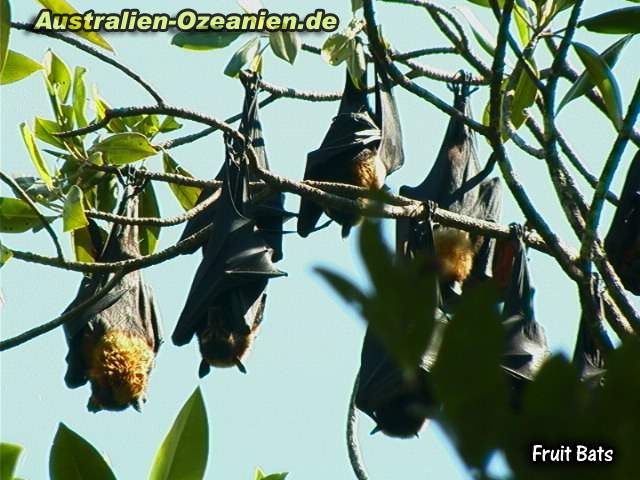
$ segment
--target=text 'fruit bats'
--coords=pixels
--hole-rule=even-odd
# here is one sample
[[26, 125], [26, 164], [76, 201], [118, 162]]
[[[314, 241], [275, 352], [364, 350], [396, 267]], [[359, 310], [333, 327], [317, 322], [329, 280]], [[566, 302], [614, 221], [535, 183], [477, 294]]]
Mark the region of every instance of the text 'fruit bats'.
[[[66, 359], [68, 367], [64, 382], [71, 388], [76, 388], [90, 382], [92, 391], [88, 406], [89, 411], [110, 410], [122, 410], [130, 406], [139, 410], [144, 401], [148, 378], [162, 339], [159, 315], [153, 297], [151, 288], [144, 282], [140, 271], [134, 271], [124, 276], [105, 297], [65, 324], [64, 328], [69, 348]], [[140, 254], [137, 225], [113, 224], [103, 249], [98, 226], [90, 220], [89, 227], [95, 250], [101, 252], [96, 260], [102, 262], [112, 262], [137, 258]], [[71, 309], [92, 296], [107, 283], [113, 274], [96, 273], [90, 278], [83, 279], [78, 294], [67, 310]], [[134, 218], [138, 216], [137, 186], [127, 185], [117, 214]]]
[[243, 152], [237, 152], [227, 138], [225, 160], [222, 171], [223, 184], [220, 190], [220, 197], [216, 203], [212, 221], [213, 226], [204, 248], [202, 262], [198, 268], [182, 312], [172, 336], [173, 344], [184, 345], [197, 335], [202, 360], [199, 371], [201, 377], [209, 373], [211, 366], [222, 367], [237, 366], [241, 371], [245, 371], [242, 360], [249, 350], [263, 317], [266, 300], [266, 288], [269, 279], [286, 275], [273, 265], [274, 250], [269, 246], [268, 237], [257, 227], [257, 220], [248, 216], [249, 207], [247, 164]]
[[[372, 112], [367, 99], [366, 72], [361, 78], [357, 87], [347, 70], [346, 82], [340, 107], [329, 128], [319, 149], [308, 154], [304, 180], [322, 181], [344, 183], [375, 190], [383, 188], [386, 177], [401, 167], [404, 162], [404, 157], [399, 116], [389, 80], [384, 72], [378, 68], [376, 75], [376, 113]], [[309, 199], [301, 198], [297, 230], [301, 236], [306, 237], [314, 230], [323, 210], [321, 206]], [[333, 210], [327, 210], [327, 215], [342, 226], [342, 236], [346, 237], [353, 226], [360, 222], [359, 215]]]

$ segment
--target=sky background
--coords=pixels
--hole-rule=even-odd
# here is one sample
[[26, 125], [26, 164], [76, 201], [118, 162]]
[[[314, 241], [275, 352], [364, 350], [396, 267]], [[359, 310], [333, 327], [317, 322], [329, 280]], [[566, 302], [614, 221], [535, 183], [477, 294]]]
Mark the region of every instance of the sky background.
[[[180, 408], [198, 384], [202, 387], [210, 422], [210, 455], [206, 478], [251, 479], [257, 466], [268, 472], [289, 471], [292, 479], [352, 478], [344, 438], [347, 404], [358, 365], [365, 323], [336, 297], [313, 271], [315, 265], [339, 269], [361, 282], [365, 281], [356, 248], [357, 234], [344, 241], [334, 225], [304, 240], [292, 234], [285, 238], [285, 258], [279, 265], [290, 277], [270, 282], [267, 309], [259, 338], [246, 362], [247, 376], [234, 369], [216, 370], [200, 382], [197, 373], [200, 357], [196, 344], [175, 348], [169, 338], [184, 302], [201, 254], [180, 257], [143, 271], [145, 279], [153, 286], [162, 314], [167, 341], [161, 348], [148, 393], [149, 400], [142, 414], [132, 411], [91, 414], [85, 409], [90, 387], [68, 390], [64, 384], [66, 345], [61, 328], [1, 355], [1, 439], [26, 447], [17, 474], [30, 480], [48, 477], [48, 451], [60, 420], [91, 442], [110, 462], [119, 479], [138, 479], [147, 477], [154, 454]], [[225, 64], [242, 40], [221, 51], [191, 52], [170, 45], [170, 34], [106, 34], [119, 59], [155, 86], [169, 104], [188, 108], [223, 119], [240, 111], [243, 91], [239, 82], [222, 75]], [[81, 274], [11, 260], [2, 270], [2, 292], [6, 302], [1, 311], [1, 335], [4, 339], [58, 316], [75, 297]], [[368, 435], [374, 423], [361, 416], [360, 432], [363, 454], [372, 479], [419, 478], [462, 479], [469, 478], [451, 446], [433, 423], [424, 429], [419, 439], [400, 440]], [[275, 173], [301, 179], [307, 153], [319, 146], [338, 103], [309, 103], [283, 98], [263, 110], [261, 115], [269, 157]], [[571, 352], [579, 317], [577, 291], [550, 258], [533, 250], [530, 254], [538, 320], [544, 325], [553, 351]], [[415, 185], [423, 179], [437, 154], [448, 119], [431, 105], [396, 88], [404, 135], [406, 166], [387, 180], [394, 192], [403, 184]], [[37, 116], [52, 118], [41, 74], [1, 88], [0, 161], [5, 172], [36, 175], [19, 134], [18, 125]], [[114, 107], [152, 104], [148, 94], [120, 72], [63, 43], [44, 37], [12, 31], [9, 47], [40, 61], [49, 47], [73, 68], [79, 64], [89, 69], [85, 79]], [[567, 106], [558, 121], [591, 171], [597, 174], [614, 138], [611, 125], [583, 99]], [[330, 67], [319, 57], [302, 51], [293, 67], [267, 53], [263, 77], [270, 82], [305, 90], [336, 91], [343, 86], [344, 67]], [[449, 45], [423, 10], [399, 5], [378, 4], [378, 18], [389, 41], [399, 50]], [[577, 243], [567, 226], [542, 162], [511, 149], [514, 169], [528, 187], [534, 204], [568, 244]], [[220, 133], [172, 151], [173, 158], [198, 177], [213, 178], [224, 155]], [[273, 11], [307, 13], [320, 6], [339, 15], [344, 27], [351, 16], [349, 0], [308, 2], [266, 0], [265, 5]], [[176, 12], [175, 2], [161, 0], [96, 2], [73, 0], [76, 9], [112, 11], [134, 7], [146, 12]], [[626, 105], [640, 73], [640, 64], [630, 55], [640, 47], [636, 38], [626, 47], [616, 71]], [[3, 242], [10, 247], [51, 255], [55, 253], [46, 233], [3, 236]], [[239, 11], [233, 0], [183, 2], [180, 6], [206, 12]], [[166, 184], [157, 184], [163, 217], [178, 214], [181, 210]], [[29, 21], [40, 7], [34, 2], [13, 0], [13, 20]], [[524, 220], [506, 188], [502, 223]], [[579, 31], [577, 37], [601, 50], [618, 38]], [[454, 71], [461, 66], [455, 58], [424, 58], [425, 63]], [[161, 249], [174, 243], [182, 231], [182, 225], [162, 230]], [[477, 116], [483, 111], [489, 89], [484, 88], [471, 98]], [[445, 85], [424, 79], [421, 83], [450, 102]], [[304, 41], [320, 47], [327, 34], [305, 34]], [[495, 29], [487, 11], [472, 6], [491, 31]], [[202, 127], [185, 122], [185, 127], [173, 135], [178, 137]], [[595, 14], [604, 2], [586, 2], [586, 13]], [[625, 173], [635, 149], [628, 148], [620, 169]], [[162, 170], [160, 155], [146, 162], [149, 169]], [[483, 139], [479, 143], [482, 164], [489, 154]], [[602, 223], [607, 227], [612, 211], [606, 206]], [[288, 209], [297, 210], [298, 198], [288, 198]], [[464, 5], [464, 0], [442, 1], [443, 6]], [[68, 236], [62, 238], [68, 257], [72, 257]], [[385, 222], [388, 238], [393, 230], [393, 222]], [[618, 174], [614, 186], [618, 192], [623, 178]], [[589, 198], [592, 192], [578, 181]], [[630, 4], [610, 1], [607, 6]], [[569, 86], [562, 81], [561, 93]]]

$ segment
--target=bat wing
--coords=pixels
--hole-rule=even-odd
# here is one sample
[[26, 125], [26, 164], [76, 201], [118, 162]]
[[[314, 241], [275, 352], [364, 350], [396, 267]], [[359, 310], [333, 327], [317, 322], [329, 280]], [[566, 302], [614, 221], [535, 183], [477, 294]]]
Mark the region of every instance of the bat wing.
[[503, 356], [503, 368], [524, 378], [532, 379], [548, 355], [548, 345], [544, 328], [534, 319], [533, 298], [534, 294], [529, 275], [525, 248], [523, 242], [518, 240], [518, 251], [514, 263], [509, 290], [503, 308], [504, 325], [506, 332], [506, 341]]
[[[285, 275], [273, 266], [272, 255], [273, 251], [267, 245], [265, 240], [256, 229], [254, 220], [244, 217], [240, 210], [246, 197], [246, 172], [229, 158], [226, 164], [227, 176], [222, 188], [220, 203], [214, 222], [215, 226], [211, 231], [200, 266], [198, 268], [184, 307], [172, 336], [173, 344], [182, 345], [190, 341], [200, 324], [205, 321], [212, 306], [216, 304], [225, 293], [236, 290], [251, 293], [255, 289], [263, 291], [269, 278]], [[235, 192], [231, 192], [233, 183], [241, 187]]]
[[[373, 117], [367, 100], [366, 89], [358, 89], [347, 72], [344, 92], [337, 116], [333, 120], [319, 149], [308, 153], [304, 176], [305, 180], [351, 183], [354, 175], [352, 168], [352, 161], [359, 153], [366, 149], [377, 150], [381, 140], [381, 132]], [[308, 236], [314, 229], [323, 211], [321, 206], [309, 199], [301, 198], [297, 229], [298, 233], [304, 237]], [[363, 76], [362, 84], [366, 86], [366, 76]]]
[[[479, 185], [479, 191], [478, 202], [474, 211], [471, 216], [487, 221], [499, 223], [502, 206], [502, 186], [499, 178], [494, 178], [483, 182]], [[496, 240], [491, 238], [480, 236], [476, 236], [473, 240], [476, 253], [470, 279], [474, 281], [480, 281], [493, 276], [492, 266], [496, 245]]]
[[381, 69], [377, 69], [376, 88], [376, 110], [377, 122], [381, 130], [381, 139], [379, 149], [379, 156], [386, 169], [386, 176], [401, 168], [404, 163], [404, 156], [401, 125], [397, 106], [392, 92], [392, 88], [386, 73]]
[[627, 175], [618, 206], [611, 225], [605, 240], [605, 249], [612, 264], [626, 289], [636, 295], [640, 295], [640, 150], [633, 159]]

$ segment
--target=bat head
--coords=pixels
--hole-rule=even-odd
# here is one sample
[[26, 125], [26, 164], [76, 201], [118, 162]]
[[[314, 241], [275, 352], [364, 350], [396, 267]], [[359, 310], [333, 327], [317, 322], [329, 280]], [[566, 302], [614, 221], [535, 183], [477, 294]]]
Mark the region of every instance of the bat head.
[[109, 410], [116, 411], [123, 410], [130, 406], [137, 406], [143, 400], [148, 381], [148, 377], [154, 361], [154, 353], [152, 348], [146, 340], [129, 332], [121, 331], [110, 331], [94, 340], [88, 336], [85, 340], [85, 350], [87, 354], [88, 378], [91, 384], [92, 394], [87, 407], [90, 411]]
[[452, 281], [463, 282], [469, 275], [473, 266], [474, 250], [468, 233], [454, 228], [440, 227], [434, 231], [434, 242], [436, 257], [440, 266], [440, 271], [442, 276], [445, 281]]

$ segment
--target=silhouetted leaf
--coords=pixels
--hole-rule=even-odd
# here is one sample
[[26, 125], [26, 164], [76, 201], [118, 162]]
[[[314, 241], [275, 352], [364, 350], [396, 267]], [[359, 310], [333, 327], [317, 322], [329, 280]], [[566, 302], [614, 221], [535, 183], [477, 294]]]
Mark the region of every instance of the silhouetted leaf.
[[588, 18], [579, 22], [577, 26], [587, 28], [588, 30], [600, 33], [615, 34], [633, 34], [640, 33], [640, 6], [637, 7], [633, 6], [609, 11], [593, 17]]
[[301, 40], [300, 36], [297, 32], [289, 31], [278, 31], [269, 32], [269, 40], [271, 48], [275, 55], [291, 64], [294, 63], [301, 46]]

